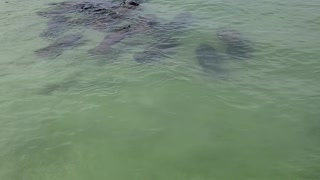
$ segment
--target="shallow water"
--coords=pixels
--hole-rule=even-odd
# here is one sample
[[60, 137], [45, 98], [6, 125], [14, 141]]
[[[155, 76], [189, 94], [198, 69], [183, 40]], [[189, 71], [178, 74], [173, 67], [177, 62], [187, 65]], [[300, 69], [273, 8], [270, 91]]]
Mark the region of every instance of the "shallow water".
[[[112, 56], [98, 57], [90, 55], [87, 51], [98, 45], [104, 36], [103, 33], [81, 28], [70, 30], [83, 33], [88, 41], [86, 45], [65, 52], [55, 60], [49, 60], [35, 56], [34, 51], [46, 46], [50, 43], [38, 36], [45, 30], [47, 20], [37, 16], [36, 12], [46, 7], [46, 3], [55, 1], [34, 1], [2, 0], [0, 8], [0, 180], [76, 180], [99, 179], [126, 180], [172, 180], [246, 179], [312, 180], [320, 179], [320, 121], [319, 117], [320, 97], [320, 47], [319, 32], [320, 28], [319, 1], [311, 0], [303, 2], [296, 0], [285, 1], [267, 0], [254, 1], [248, 0], [238, 1], [174, 0], [153, 0], [144, 4], [145, 14], [154, 14], [168, 21], [180, 12], [189, 12], [193, 13], [194, 22], [183, 36], [183, 44], [173, 56], [162, 59], [161, 63], [149, 64], [140, 64], [133, 61], [133, 55], [143, 49], [145, 45], [133, 46], [137, 41], [143, 44], [152, 40], [141, 35], [127, 40], [116, 46]], [[254, 52], [251, 58], [241, 61], [227, 61], [224, 65], [225, 73], [223, 77], [205, 74], [197, 62], [195, 51], [199, 44], [206, 43], [221, 51], [225, 48], [216, 36], [216, 30], [222, 27], [227, 27], [238, 30], [254, 43]]]

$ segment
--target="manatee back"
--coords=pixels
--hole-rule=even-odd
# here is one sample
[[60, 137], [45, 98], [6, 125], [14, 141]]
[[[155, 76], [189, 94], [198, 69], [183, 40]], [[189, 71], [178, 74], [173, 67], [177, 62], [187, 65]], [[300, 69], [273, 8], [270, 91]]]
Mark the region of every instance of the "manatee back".
[[172, 21], [164, 25], [168, 28], [172, 30], [173, 30], [177, 31], [186, 29], [188, 26], [192, 24], [192, 17], [191, 13], [187, 12], [183, 12], [185, 13], [180, 13], [174, 17]]
[[232, 29], [225, 28], [221, 28], [217, 31], [217, 35], [222, 42], [226, 45], [227, 54], [231, 55], [234, 58], [239, 59], [248, 58], [250, 57], [253, 50], [252, 46], [252, 42], [245, 38], [243, 34], [236, 30]]
[[225, 58], [222, 54], [215, 50], [215, 48], [214, 48], [209, 45], [205, 44], [200, 44], [196, 49], [196, 56], [199, 64], [204, 70], [209, 71], [213, 71], [220, 72], [222, 69], [222, 63], [225, 59]]

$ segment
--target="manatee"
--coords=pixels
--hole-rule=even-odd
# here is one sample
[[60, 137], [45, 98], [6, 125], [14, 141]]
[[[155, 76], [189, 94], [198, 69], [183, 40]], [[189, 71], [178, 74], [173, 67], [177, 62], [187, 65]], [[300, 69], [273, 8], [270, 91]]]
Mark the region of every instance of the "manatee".
[[148, 31], [152, 31], [152, 30], [157, 23], [152, 19], [147, 18], [139, 17], [138, 21], [133, 23], [129, 25], [127, 25], [114, 29], [104, 37], [103, 41], [96, 47], [92, 50], [90, 50], [90, 53], [100, 55], [109, 53], [109, 50], [116, 44], [120, 42], [124, 39], [140, 33], [147, 33]]
[[188, 12], [183, 12], [185, 13], [180, 13], [176, 15], [172, 21], [168, 23], [163, 25], [163, 30], [167, 31], [170, 30], [176, 32], [180, 30], [182, 30], [184, 31], [187, 27], [188, 26], [192, 23], [193, 19], [192, 18], [192, 14]]
[[165, 24], [159, 24], [161, 25], [155, 27], [154, 34], [154, 38], [156, 42], [147, 47], [143, 52], [140, 52], [134, 55], [134, 60], [141, 63], [142, 62], [151, 62], [158, 61], [163, 57], [169, 57], [174, 54], [177, 47], [181, 45], [179, 36], [177, 35], [181, 35], [186, 30], [187, 26], [191, 23], [192, 17], [190, 13], [181, 13], [177, 15], [176, 15], [174, 19], [170, 22]]
[[57, 57], [61, 55], [65, 49], [72, 49], [79, 46], [83, 45], [86, 42], [83, 40], [83, 36], [80, 34], [70, 34], [72, 35], [67, 35], [60, 38], [56, 40], [51, 44], [48, 46], [35, 51], [36, 55], [43, 58], [47, 58], [52, 59]]
[[119, 31], [121, 32], [116, 32], [108, 34], [99, 45], [95, 48], [89, 51], [92, 54], [101, 55], [109, 53], [109, 51], [112, 47], [114, 45], [120, 42], [126, 37], [127, 33], [126, 31]]
[[136, 22], [131, 25], [125, 26], [116, 30], [111, 33], [106, 35], [104, 39], [97, 47], [90, 51], [91, 53], [98, 54], [107, 54], [112, 47], [114, 45], [120, 42], [124, 39], [131, 36], [136, 34], [143, 33], [151, 32], [156, 40], [157, 42], [151, 45], [143, 52], [138, 53], [133, 57], [137, 62], [141, 62], [154, 61], [162, 57], [168, 56], [174, 52], [172, 49], [180, 45], [179, 39], [174, 36], [188, 24], [191, 18], [191, 14], [187, 13], [181, 13], [176, 16], [172, 22], [164, 24], [161, 24], [155, 20], [157, 17], [147, 18], [143, 17], [139, 17], [137, 22]]
[[251, 43], [248, 39], [244, 38], [244, 36], [239, 32], [232, 29], [222, 28], [218, 30], [217, 34], [220, 40], [226, 44], [226, 53], [237, 59], [240, 59], [249, 58], [251, 55], [252, 50]]
[[196, 56], [199, 64], [204, 70], [206, 72], [220, 73], [223, 72], [222, 64], [225, 60], [225, 56], [209, 45], [205, 44], [200, 44], [196, 49]]
[[155, 48], [150, 48], [142, 52], [137, 53], [134, 55], [134, 59], [136, 62], [143, 63], [149, 63], [157, 61], [159, 61], [159, 59], [167, 57], [171, 57], [168, 55], [169, 54], [165, 52]]
[[166, 39], [160, 39], [160, 41], [153, 44], [143, 51], [141, 52], [136, 53], [134, 56], [134, 60], [137, 62], [142, 63], [146, 63], [158, 61], [162, 58], [170, 57], [175, 53], [176, 47], [180, 46], [180, 42], [177, 39], [173, 38], [168, 38]]
[[42, 33], [41, 36], [45, 38], [52, 39], [50, 38], [55, 38], [59, 36], [65, 32], [68, 28], [68, 21], [70, 18], [63, 16], [57, 16], [59, 15], [52, 17], [47, 24], [47, 30]]

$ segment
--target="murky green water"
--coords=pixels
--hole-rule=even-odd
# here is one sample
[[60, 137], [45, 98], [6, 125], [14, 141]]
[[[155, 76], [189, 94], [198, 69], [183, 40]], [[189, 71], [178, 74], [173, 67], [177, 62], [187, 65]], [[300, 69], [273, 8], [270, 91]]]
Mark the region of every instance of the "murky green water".
[[[136, 40], [149, 41], [140, 36], [118, 45], [119, 52], [115, 62], [90, 56], [87, 51], [98, 44], [105, 35], [96, 31], [80, 29], [88, 41], [86, 45], [66, 52], [55, 60], [42, 59], [35, 56], [34, 51], [49, 44], [38, 35], [46, 28], [46, 20], [34, 14], [50, 1], [41, 2], [33, 0], [24, 1], [10, 0], [6, 3], [2, 0], [0, 4], [0, 170], [0, 180], [98, 180], [102, 179], [119, 180], [184, 180], [241, 179], [314, 180], [320, 179], [320, 83], [320, 43], [319, 36], [320, 28], [319, 1], [315, 0], [303, 1], [293, 0], [287, 1], [265, 0], [256, 1], [248, 0], [239, 1], [197, 0], [153, 0], [145, 5], [145, 13], [152, 13], [169, 20], [178, 13], [188, 11], [193, 14], [195, 21], [183, 38], [184, 44], [172, 58], [163, 59], [163, 63], [144, 65], [136, 63], [132, 57], [134, 53], [144, 47], [130, 47], [129, 43]], [[243, 33], [254, 43], [255, 49], [252, 58], [242, 61], [229, 61], [224, 64], [227, 70], [225, 79], [204, 74], [198, 64], [195, 54], [196, 47], [203, 42], [224, 50], [216, 35], [216, 30], [221, 27], [230, 27]]]

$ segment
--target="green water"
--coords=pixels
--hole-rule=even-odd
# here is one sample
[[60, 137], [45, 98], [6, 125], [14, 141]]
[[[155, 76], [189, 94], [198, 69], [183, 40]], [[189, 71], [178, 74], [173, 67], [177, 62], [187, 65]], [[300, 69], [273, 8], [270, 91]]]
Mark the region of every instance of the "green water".
[[[86, 29], [79, 29], [85, 36], [88, 41], [87, 45], [66, 52], [54, 60], [41, 59], [35, 56], [34, 51], [50, 43], [38, 36], [46, 27], [46, 19], [36, 16], [35, 12], [44, 8], [46, 3], [55, 1], [36, 1], [0, 0], [0, 175], [1, 180], [159, 180], [271, 180], [320, 180], [320, 58], [320, 26], [319, 1], [288, 0], [284, 1], [268, 0], [253, 1], [249, 0], [236, 1], [230, 0], [221, 1], [215, 0], [152, 0], [144, 5], [145, 13], [152, 13], [168, 21], [179, 12], [192, 12], [194, 19], [194, 23], [183, 37], [183, 45], [172, 58], [165, 58], [162, 63], [145, 65], [134, 62], [132, 56], [143, 48], [126, 45], [135, 40], [149, 41], [140, 36], [119, 44], [116, 60], [100, 59], [90, 55], [86, 52], [98, 45], [105, 34]], [[195, 50], [200, 43], [206, 43], [223, 51], [223, 47], [216, 37], [216, 30], [221, 27], [229, 27], [241, 32], [254, 43], [254, 52], [252, 58], [242, 61], [229, 61], [224, 64], [226, 71], [225, 78], [220, 78], [204, 74], [197, 62]]]

